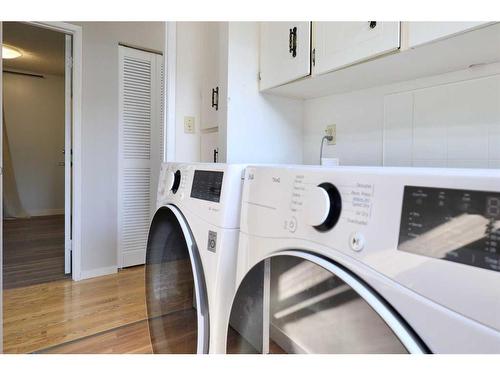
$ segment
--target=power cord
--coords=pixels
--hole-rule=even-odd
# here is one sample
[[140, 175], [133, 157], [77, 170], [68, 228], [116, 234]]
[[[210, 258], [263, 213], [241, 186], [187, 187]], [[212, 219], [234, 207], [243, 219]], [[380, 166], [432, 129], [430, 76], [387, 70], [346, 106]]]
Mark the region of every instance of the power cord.
[[324, 142], [325, 140], [330, 141], [334, 140], [333, 139], [333, 136], [329, 135], [326, 135], [322, 138], [320, 150], [320, 156], [319, 163], [320, 167], [322, 164], [322, 160], [323, 150]]

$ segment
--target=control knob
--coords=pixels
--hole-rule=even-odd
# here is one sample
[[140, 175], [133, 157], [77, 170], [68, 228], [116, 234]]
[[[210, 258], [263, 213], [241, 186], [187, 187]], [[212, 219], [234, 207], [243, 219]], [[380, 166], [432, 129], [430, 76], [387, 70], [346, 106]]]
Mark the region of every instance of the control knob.
[[171, 191], [175, 194], [177, 191], [180, 185], [181, 179], [181, 174], [180, 170], [177, 170], [173, 175], [173, 183], [172, 181]]
[[166, 191], [170, 191], [172, 189], [174, 182], [174, 174], [172, 171], [168, 170], [165, 172], [164, 181], [164, 186]]
[[342, 206], [340, 193], [334, 185], [330, 183], [323, 183], [319, 185], [311, 187], [306, 194], [305, 209], [306, 220], [308, 224], [312, 226], [319, 231], [322, 232], [326, 231], [334, 227], [338, 221], [341, 213]]

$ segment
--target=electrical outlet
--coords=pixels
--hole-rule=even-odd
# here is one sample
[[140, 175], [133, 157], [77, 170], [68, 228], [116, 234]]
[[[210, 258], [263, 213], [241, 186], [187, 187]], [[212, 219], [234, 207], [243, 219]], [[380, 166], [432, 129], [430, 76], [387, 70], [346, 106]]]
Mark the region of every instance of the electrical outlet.
[[195, 133], [195, 117], [191, 116], [185, 116], [184, 119], [184, 132], [187, 133]]
[[336, 145], [336, 124], [330, 124], [332, 125], [327, 125], [327, 127], [325, 129], [325, 135], [330, 136], [332, 136], [333, 139], [331, 141], [327, 141], [327, 144], [330, 145]]

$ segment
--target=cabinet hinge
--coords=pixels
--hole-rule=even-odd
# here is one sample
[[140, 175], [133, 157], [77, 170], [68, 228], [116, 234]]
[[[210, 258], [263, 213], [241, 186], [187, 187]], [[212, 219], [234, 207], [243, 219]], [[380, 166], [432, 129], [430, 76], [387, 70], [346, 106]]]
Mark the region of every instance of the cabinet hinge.
[[261, 77], [261, 73], [259, 70], [258, 75], [258, 79], [260, 82], [262, 78]]
[[315, 53], [315, 48], [313, 48], [312, 53], [312, 64], [314, 67], [316, 62]]

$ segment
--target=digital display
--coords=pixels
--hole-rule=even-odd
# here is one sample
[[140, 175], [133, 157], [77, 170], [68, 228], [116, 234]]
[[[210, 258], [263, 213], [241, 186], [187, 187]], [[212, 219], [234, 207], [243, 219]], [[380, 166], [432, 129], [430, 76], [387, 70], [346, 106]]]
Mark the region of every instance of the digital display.
[[190, 197], [210, 201], [219, 203], [220, 199], [222, 186], [223, 176], [223, 172], [217, 171], [211, 171], [195, 170], [194, 175], [191, 193]]
[[403, 200], [398, 246], [398, 250], [460, 263], [500, 272], [500, 192], [494, 192], [409, 186], [405, 186]]

